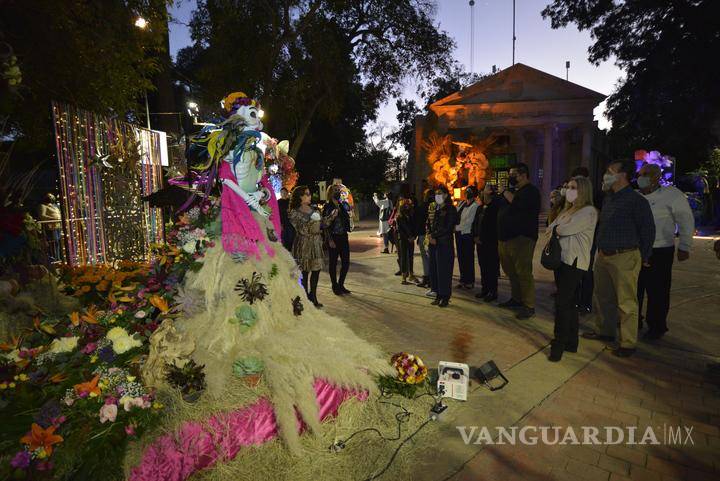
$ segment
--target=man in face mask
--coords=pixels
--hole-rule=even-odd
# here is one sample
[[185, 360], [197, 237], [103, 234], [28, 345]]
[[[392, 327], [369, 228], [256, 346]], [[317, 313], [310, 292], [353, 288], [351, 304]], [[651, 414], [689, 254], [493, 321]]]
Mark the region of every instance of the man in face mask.
[[466, 190], [466, 199], [460, 202], [458, 208], [459, 222], [455, 229], [458, 264], [460, 275], [460, 282], [455, 288], [473, 289], [475, 280], [474, 255], [474, 245], [471, 231], [478, 205], [475, 201], [477, 194], [477, 189], [473, 186], [468, 186]]
[[639, 272], [642, 265], [648, 266], [655, 235], [655, 225], [649, 203], [640, 193], [633, 190], [630, 184], [636, 167], [633, 161], [616, 161], [609, 165], [603, 178], [603, 188], [607, 193], [604, 200], [596, 236], [597, 251], [594, 269], [594, 283], [593, 306], [596, 330], [583, 334], [585, 338], [609, 341], [615, 339], [617, 329], [618, 346], [614, 351], [615, 356], [626, 357], [635, 352], [638, 328], [637, 317], [638, 308], [637, 289]]
[[498, 238], [500, 262], [510, 281], [511, 287], [511, 298], [499, 305], [517, 311], [516, 318], [525, 319], [535, 316], [535, 288], [533, 274], [533, 261], [534, 249], [538, 236], [538, 227], [541, 197], [538, 188], [531, 184], [529, 177], [529, 170], [527, 164], [519, 163], [510, 169], [508, 183], [510, 188], [503, 191], [501, 196], [506, 202], [498, 214]]
[[643, 266], [640, 273], [638, 288], [639, 309], [641, 313], [645, 291], [647, 294], [647, 309], [646, 318], [648, 325], [648, 331], [643, 338], [650, 340], [660, 339], [667, 330], [667, 315], [669, 310], [672, 267], [675, 250], [675, 231], [679, 232], [679, 241], [677, 257], [680, 262], [688, 259], [694, 230], [694, 218], [685, 194], [673, 186], [660, 186], [662, 172], [659, 166], [654, 164], [646, 164], [640, 169], [637, 181], [640, 190], [650, 204], [655, 224], [655, 238], [648, 266]]
[[436, 290], [436, 297], [432, 304], [442, 307], [448, 306], [451, 294], [452, 284], [452, 275], [454, 260], [453, 236], [458, 219], [457, 211], [450, 198], [448, 190], [443, 184], [435, 189], [435, 197], [436, 209], [432, 218], [432, 223], [429, 230], [429, 249], [431, 284]]

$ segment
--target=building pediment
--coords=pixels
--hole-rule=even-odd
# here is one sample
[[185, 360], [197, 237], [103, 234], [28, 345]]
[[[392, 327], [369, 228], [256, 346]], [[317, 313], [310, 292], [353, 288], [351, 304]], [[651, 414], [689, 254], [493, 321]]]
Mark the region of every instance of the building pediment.
[[466, 88], [437, 101], [431, 105], [430, 109], [438, 113], [445, 110], [449, 107], [525, 102], [539, 102], [576, 100], [584, 100], [594, 104], [602, 102], [607, 96], [600, 93], [522, 64], [515, 65], [485, 78]]

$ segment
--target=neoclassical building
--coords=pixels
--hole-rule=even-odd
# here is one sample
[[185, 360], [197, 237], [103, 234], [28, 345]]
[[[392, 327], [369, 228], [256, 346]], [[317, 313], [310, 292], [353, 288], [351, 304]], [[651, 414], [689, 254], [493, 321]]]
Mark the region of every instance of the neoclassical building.
[[[482, 176], [486, 182], [505, 184], [510, 165], [524, 161], [530, 168], [532, 180], [543, 192], [543, 206], [547, 208], [550, 190], [567, 178], [576, 166], [586, 166], [595, 181], [607, 160], [603, 133], [598, 129], [593, 114], [594, 108], [605, 99], [605, 95], [522, 64], [516, 64], [431, 104], [427, 115], [416, 117], [414, 149], [407, 169], [408, 180], [418, 193], [428, 181], [433, 182], [433, 170], [440, 170], [437, 151], [439, 139], [443, 139], [446, 164], [449, 156], [453, 174], [450, 187], [458, 188], [470, 183], [483, 183], [476, 180]], [[483, 170], [480, 175], [471, 166], [465, 174], [465, 155], [474, 148]]]

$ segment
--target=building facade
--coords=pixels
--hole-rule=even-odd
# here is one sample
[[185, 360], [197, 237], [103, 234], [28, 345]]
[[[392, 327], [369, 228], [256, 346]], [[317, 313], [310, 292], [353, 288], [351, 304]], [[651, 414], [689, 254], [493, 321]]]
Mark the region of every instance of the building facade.
[[[416, 118], [414, 147], [408, 167], [408, 180], [416, 191], [420, 192], [427, 184], [437, 166], [429, 144], [441, 137], [460, 148], [447, 150], [451, 163], [460, 156], [464, 156], [463, 149], [472, 145], [484, 151], [485, 181], [502, 185], [506, 182], [508, 169], [515, 163], [522, 162], [529, 166], [532, 182], [542, 189], [544, 209], [549, 206], [549, 195], [552, 189], [563, 182], [577, 166], [586, 166], [595, 182], [608, 160], [603, 135], [594, 119], [593, 111], [607, 96], [522, 64], [516, 64], [431, 104], [427, 114]], [[458, 188], [468, 183], [478, 183], [475, 175], [469, 176], [459, 174], [451, 187]], [[461, 161], [456, 168], [463, 169]]]

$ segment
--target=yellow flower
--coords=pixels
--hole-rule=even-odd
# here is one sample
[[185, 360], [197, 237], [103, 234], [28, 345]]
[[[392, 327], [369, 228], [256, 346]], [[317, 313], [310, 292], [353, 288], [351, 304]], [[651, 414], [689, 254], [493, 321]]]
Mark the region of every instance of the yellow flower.
[[16, 386], [17, 385], [13, 382], [10, 382], [8, 386], [11, 388], [15, 388]]
[[3, 390], [7, 389], [8, 388], [8, 384], [4, 382], [2, 383], [0, 383], [0, 389]]
[[60, 353], [71, 352], [77, 347], [77, 343], [79, 338], [76, 335], [71, 337], [65, 337], [54, 339], [50, 345], [49, 353]]
[[98, 359], [98, 356], [93, 354], [90, 359], [91, 364], [92, 363], [96, 363]]
[[126, 375], [126, 379], [128, 382], [132, 382], [135, 381], [136, 377], [137, 376], [132, 376], [128, 375], [127, 377]]
[[152, 405], [153, 408], [158, 410], [163, 408], [164, 406], [163, 404], [157, 401], [154, 401]]

